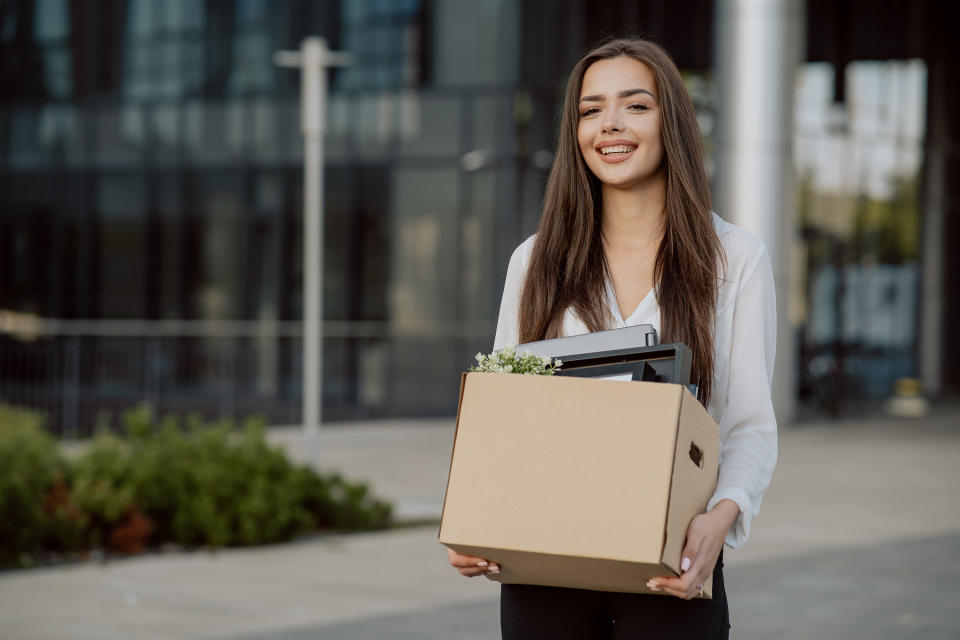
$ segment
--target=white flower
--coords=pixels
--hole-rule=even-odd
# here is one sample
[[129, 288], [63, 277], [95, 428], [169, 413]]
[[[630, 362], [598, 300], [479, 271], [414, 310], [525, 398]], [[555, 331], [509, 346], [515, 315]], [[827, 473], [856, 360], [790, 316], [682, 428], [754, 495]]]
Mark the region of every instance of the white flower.
[[538, 356], [526, 350], [518, 354], [514, 347], [509, 346], [499, 351], [486, 355], [479, 353], [475, 356], [477, 364], [471, 367], [471, 371], [480, 372], [511, 373], [533, 375], [555, 375], [556, 369], [561, 363], [559, 359], [553, 361], [547, 356]]

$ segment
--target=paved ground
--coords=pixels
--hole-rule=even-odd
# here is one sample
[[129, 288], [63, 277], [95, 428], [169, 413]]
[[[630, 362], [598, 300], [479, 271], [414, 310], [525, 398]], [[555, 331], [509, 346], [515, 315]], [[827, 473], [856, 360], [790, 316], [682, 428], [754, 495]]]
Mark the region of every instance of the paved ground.
[[[879, 419], [798, 425], [781, 430], [781, 461], [750, 540], [743, 549], [725, 554], [734, 638], [758, 639], [843, 638], [960, 638], [960, 619], [956, 604], [960, 591], [960, 407], [939, 408], [931, 418], [918, 421]], [[233, 640], [323, 638], [352, 640], [361, 638], [482, 640], [497, 638], [497, 585], [483, 579], [463, 580], [448, 567], [433, 524], [372, 534], [321, 537], [273, 547], [205, 553], [154, 554], [117, 562], [0, 573], [0, 638], [217, 638]], [[380, 493], [394, 500], [405, 519], [438, 516], [452, 437], [452, 420], [355, 424], [327, 429], [322, 436], [323, 464], [372, 481]], [[302, 450], [297, 432], [278, 428], [270, 437], [297, 457]]]

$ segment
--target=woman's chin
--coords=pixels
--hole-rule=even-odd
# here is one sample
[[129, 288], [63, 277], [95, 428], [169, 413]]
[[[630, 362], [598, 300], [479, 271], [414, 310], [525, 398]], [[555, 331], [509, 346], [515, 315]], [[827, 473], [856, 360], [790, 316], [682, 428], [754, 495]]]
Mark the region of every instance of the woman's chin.
[[628, 173], [610, 172], [603, 172], [596, 177], [604, 186], [620, 190], [627, 190], [650, 187], [663, 180], [661, 172], [643, 173], [632, 172]]

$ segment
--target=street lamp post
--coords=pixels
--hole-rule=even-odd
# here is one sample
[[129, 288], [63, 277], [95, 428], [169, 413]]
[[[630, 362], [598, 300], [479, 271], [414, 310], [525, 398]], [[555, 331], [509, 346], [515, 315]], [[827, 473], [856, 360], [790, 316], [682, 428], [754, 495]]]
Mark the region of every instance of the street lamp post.
[[304, 197], [303, 276], [303, 351], [302, 412], [303, 426], [307, 447], [307, 463], [317, 467], [318, 440], [322, 414], [322, 332], [323, 310], [322, 306], [323, 260], [323, 196], [324, 192], [323, 169], [323, 139], [325, 127], [327, 91], [326, 67], [350, 65], [350, 54], [329, 51], [325, 39], [311, 36], [303, 40], [299, 51], [279, 51], [274, 54], [274, 63], [282, 67], [298, 67], [301, 71], [301, 126], [304, 139], [304, 162], [303, 193]]

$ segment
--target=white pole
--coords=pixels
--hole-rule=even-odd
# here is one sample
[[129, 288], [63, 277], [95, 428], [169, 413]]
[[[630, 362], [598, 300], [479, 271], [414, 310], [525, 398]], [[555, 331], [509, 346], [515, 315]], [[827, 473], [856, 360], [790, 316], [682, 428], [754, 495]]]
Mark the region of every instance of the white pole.
[[308, 464], [316, 468], [320, 425], [322, 421], [322, 382], [323, 262], [323, 215], [324, 193], [323, 168], [323, 141], [326, 119], [326, 67], [349, 65], [349, 54], [330, 52], [324, 39], [317, 37], [308, 37], [301, 43], [300, 52], [280, 51], [274, 55], [275, 64], [286, 67], [299, 67], [301, 71], [301, 123], [304, 140], [304, 168], [303, 187], [304, 209], [303, 238], [303, 347], [302, 414]]
[[761, 238], [770, 252], [776, 285], [778, 322], [776, 364], [773, 386], [774, 407], [781, 423], [791, 422], [794, 413], [795, 361], [793, 327], [789, 317], [790, 281], [790, 252], [794, 234], [795, 200], [792, 157], [792, 132], [794, 77], [803, 54], [805, 0], [717, 0], [715, 7], [715, 42], [718, 97], [718, 120], [715, 182], [718, 212]]

